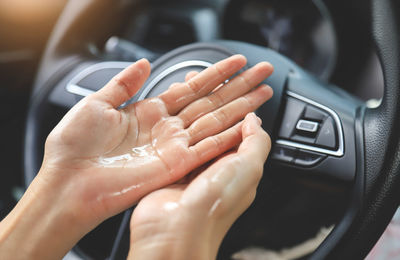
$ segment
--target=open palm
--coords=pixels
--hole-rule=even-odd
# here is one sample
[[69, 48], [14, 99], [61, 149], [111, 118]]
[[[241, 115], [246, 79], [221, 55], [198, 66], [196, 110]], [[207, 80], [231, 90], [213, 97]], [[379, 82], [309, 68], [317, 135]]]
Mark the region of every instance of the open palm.
[[237, 76], [216, 90], [223, 83], [243, 67], [246, 62], [244, 56], [236, 55], [218, 63], [198, 74], [192, 73], [187, 76], [186, 82], [173, 84], [170, 89], [157, 97], [140, 101], [120, 110], [118, 107], [134, 95], [144, 83], [150, 73], [150, 65], [146, 60], [142, 60], [129, 67], [119, 74], [102, 89], [78, 103], [63, 119], [47, 138], [43, 167], [53, 168], [66, 173], [53, 177], [68, 182], [67, 188], [74, 200], [82, 201], [81, 208], [86, 210], [89, 218], [94, 216], [100, 220], [115, 214], [130, 206], [147, 193], [164, 186], [175, 182], [194, 169], [235, 146], [241, 141], [240, 124], [237, 124], [246, 114], [254, 110], [263, 103], [273, 94], [268, 86], [262, 85], [255, 89], [252, 89], [273, 72], [269, 63], [261, 63]]

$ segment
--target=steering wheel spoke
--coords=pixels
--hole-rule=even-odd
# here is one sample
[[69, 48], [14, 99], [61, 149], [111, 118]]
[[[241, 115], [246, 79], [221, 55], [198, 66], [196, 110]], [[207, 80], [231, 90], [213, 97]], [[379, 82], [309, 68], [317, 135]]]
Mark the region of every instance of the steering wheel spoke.
[[293, 72], [288, 75], [286, 90], [284, 95], [281, 116], [281, 123], [276, 132], [275, 144], [271, 156], [272, 160], [280, 164], [286, 171], [295, 174], [303, 173], [307, 176], [327, 178], [341, 182], [350, 183], [354, 180], [356, 172], [355, 121], [357, 109], [362, 103], [350, 95], [346, 95], [336, 87], [327, 85], [301, 72]]
[[68, 109], [75, 105], [80, 99], [97, 91], [109, 81], [114, 76], [132, 63], [130, 62], [110, 61], [108, 62], [85, 62], [80, 64], [59, 81], [49, 94], [48, 101], [52, 104]]

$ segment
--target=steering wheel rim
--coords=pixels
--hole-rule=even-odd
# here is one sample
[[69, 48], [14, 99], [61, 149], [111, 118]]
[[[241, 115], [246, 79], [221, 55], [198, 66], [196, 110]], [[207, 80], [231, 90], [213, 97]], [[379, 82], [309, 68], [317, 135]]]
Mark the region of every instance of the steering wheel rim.
[[[384, 230], [399, 205], [398, 197], [400, 181], [400, 176], [395, 176], [400, 170], [400, 144], [398, 132], [399, 124], [395, 119], [400, 117], [400, 80], [399, 76], [400, 66], [400, 32], [398, 27], [399, 11], [394, 0], [372, 0], [373, 34], [383, 68], [385, 83], [385, 91], [381, 105], [375, 109], [370, 109], [360, 106], [355, 117], [355, 134], [357, 149], [357, 170], [353, 188], [352, 199], [344, 216], [331, 233], [313, 254], [311, 259], [345, 259], [362, 258], [366, 256]], [[38, 122], [42, 122], [42, 111], [53, 87], [60, 79], [65, 77], [72, 69], [90, 57], [85, 50], [86, 45], [92, 42], [103, 41], [120, 27], [128, 10], [134, 7], [136, 1], [84, 1], [74, 0], [69, 2], [54, 31], [46, 49], [37, 77], [28, 115], [25, 137], [25, 152], [24, 161], [26, 185], [30, 183], [40, 166], [39, 139]], [[87, 30], [81, 28], [83, 17], [92, 17], [89, 22], [85, 21], [87, 28], [94, 26], [102, 19], [104, 24], [113, 21], [104, 28], [100, 34], [92, 33], [87, 35]], [[71, 38], [84, 39], [79, 44], [66, 41]]]
[[[352, 199], [361, 201], [357, 210], [353, 212], [348, 211], [340, 223], [313, 255], [314, 260], [327, 256], [331, 259], [353, 259], [364, 258], [375, 244], [392, 218], [399, 205], [400, 163], [400, 156], [399, 124], [395, 119], [400, 117], [400, 80], [399, 76], [400, 66], [400, 35], [399, 20], [400, 16], [398, 2], [389, 0], [371, 0], [372, 18], [372, 32], [383, 71], [384, 77], [384, 95], [380, 106], [374, 109], [364, 108], [360, 113], [361, 122], [355, 125], [358, 131], [363, 131], [364, 140], [359, 140], [358, 144], [364, 144], [360, 149], [363, 153], [363, 164], [359, 164], [359, 172], [354, 191], [360, 190]], [[337, 240], [341, 240], [333, 246], [328, 245], [330, 240]]]

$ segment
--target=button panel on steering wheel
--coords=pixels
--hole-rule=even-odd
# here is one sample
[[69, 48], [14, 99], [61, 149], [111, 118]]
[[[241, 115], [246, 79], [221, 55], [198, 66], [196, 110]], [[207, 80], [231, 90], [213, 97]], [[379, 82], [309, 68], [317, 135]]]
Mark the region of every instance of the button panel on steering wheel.
[[279, 161], [287, 163], [295, 164], [296, 166], [307, 167], [315, 166], [329, 155], [339, 157], [344, 154], [344, 148], [343, 135], [341, 123], [339, 118], [335, 112], [327, 107], [316, 102], [289, 91], [284, 99], [286, 104], [281, 125], [278, 134], [278, 139], [272, 153], [272, 158]]

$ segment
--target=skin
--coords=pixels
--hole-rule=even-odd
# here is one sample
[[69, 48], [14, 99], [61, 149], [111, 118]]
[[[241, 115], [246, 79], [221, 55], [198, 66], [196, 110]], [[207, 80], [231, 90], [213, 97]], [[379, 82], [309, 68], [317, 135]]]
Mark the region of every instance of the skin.
[[132, 65], [119, 74], [99, 91], [85, 98], [72, 108], [49, 135], [46, 141], [44, 160], [39, 173], [15, 208], [0, 224], [0, 258], [11, 259], [25, 259], [29, 258], [48, 259], [60, 258], [68, 252], [80, 238], [106, 219], [134, 205], [144, 196], [151, 192], [176, 182], [195, 169], [238, 145], [242, 140], [243, 123], [238, 123], [244, 116], [258, 107], [272, 96], [272, 89], [264, 85], [256, 86], [273, 72], [270, 63], [263, 62], [244, 72], [216, 90], [215, 89], [242, 68], [247, 61], [242, 55], [235, 55], [218, 63], [198, 74], [190, 74], [186, 82], [173, 84], [168, 90], [157, 97], [141, 101], [122, 109], [117, 108], [130, 98], [138, 91], [150, 74], [150, 65], [147, 60], [141, 60]]
[[134, 210], [131, 220], [131, 243], [128, 259], [215, 259], [223, 238], [233, 223], [250, 205], [254, 200], [257, 186], [262, 176], [264, 163], [269, 153], [271, 144], [269, 136], [260, 126], [261, 120], [252, 113], [245, 119], [239, 130], [242, 141], [237, 149], [224, 154], [209, 166], [196, 172], [192, 180], [188, 179], [178, 184], [171, 185], [151, 193], [142, 199]]

